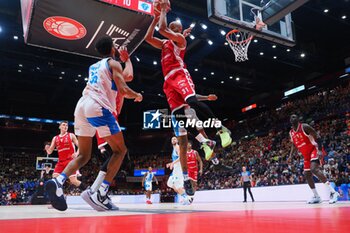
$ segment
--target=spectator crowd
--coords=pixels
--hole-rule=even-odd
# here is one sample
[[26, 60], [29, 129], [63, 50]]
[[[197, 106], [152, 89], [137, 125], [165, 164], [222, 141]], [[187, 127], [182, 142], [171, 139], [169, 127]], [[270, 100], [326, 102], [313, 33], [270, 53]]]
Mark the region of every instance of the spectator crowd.
[[[217, 154], [221, 165], [234, 168], [229, 170], [221, 169], [209, 162], [204, 161], [204, 173], [199, 178], [199, 190], [235, 188], [241, 187], [240, 180], [240, 171], [242, 166], [246, 166], [253, 176], [252, 185], [257, 187], [266, 186], [299, 184], [306, 183], [303, 173], [303, 157], [297, 153], [289, 158], [291, 146], [289, 135], [290, 126], [289, 121], [289, 116], [295, 113], [303, 117], [302, 121], [311, 125], [321, 136], [325, 147], [324, 166], [324, 172], [328, 178], [338, 186], [350, 184], [350, 107], [349, 82], [347, 85], [325, 90], [284, 103], [280, 106], [254, 114], [238, 122], [234, 122], [232, 130], [235, 141], [229, 150], [218, 149]], [[40, 176], [40, 172], [35, 170], [35, 161], [36, 155], [23, 153], [10, 153], [2, 152], [0, 159], [0, 205], [19, 204], [28, 203], [36, 188], [42, 180]], [[128, 162], [133, 166], [123, 166], [116, 180], [118, 184], [126, 183], [126, 176], [132, 176], [133, 169], [146, 168], [150, 166], [154, 168], [165, 168], [166, 163], [170, 161], [171, 157], [155, 154], [144, 156], [132, 156]], [[85, 183], [92, 184], [99, 169], [99, 163], [95, 157], [80, 171]], [[113, 189], [113, 194], [142, 194], [142, 189], [125, 189]], [[167, 196], [171, 196], [170, 191], [166, 186], [161, 184], [157, 192], [163, 192]], [[79, 190], [68, 186], [65, 192], [71, 195], [79, 195]]]

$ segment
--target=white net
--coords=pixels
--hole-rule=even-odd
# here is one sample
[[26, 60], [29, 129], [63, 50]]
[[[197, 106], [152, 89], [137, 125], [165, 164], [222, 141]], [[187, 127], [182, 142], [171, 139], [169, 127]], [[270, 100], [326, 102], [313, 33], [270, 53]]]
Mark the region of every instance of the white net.
[[253, 37], [250, 33], [244, 32], [242, 32], [238, 30], [232, 30], [226, 35], [226, 39], [234, 53], [236, 62], [242, 62], [248, 60], [248, 49], [250, 44]]

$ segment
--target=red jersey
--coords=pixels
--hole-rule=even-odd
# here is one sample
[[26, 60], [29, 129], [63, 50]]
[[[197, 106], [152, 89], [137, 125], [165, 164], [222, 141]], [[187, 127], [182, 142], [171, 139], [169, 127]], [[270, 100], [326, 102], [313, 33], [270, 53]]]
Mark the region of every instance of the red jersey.
[[197, 154], [195, 150], [192, 150], [187, 152], [187, 162], [188, 170], [194, 171], [198, 171], [197, 158]]
[[75, 152], [75, 148], [72, 141], [70, 133], [66, 133], [66, 134], [62, 136], [58, 135], [55, 138], [55, 142], [59, 157], [59, 162], [62, 162], [66, 160], [71, 160], [73, 159], [72, 156]]
[[294, 131], [293, 127], [290, 131], [290, 134], [291, 140], [300, 152], [302, 154], [305, 156], [309, 156], [310, 153], [316, 148], [317, 144], [314, 139], [311, 135], [307, 135], [304, 131], [301, 123], [299, 123], [297, 130], [298, 131]]
[[179, 70], [184, 69], [186, 69], [186, 66], [184, 62], [184, 58], [186, 51], [186, 47], [182, 48], [179, 48], [173, 41], [169, 40], [165, 40], [162, 47], [161, 60], [162, 65], [162, 69], [165, 80], [175, 73]]

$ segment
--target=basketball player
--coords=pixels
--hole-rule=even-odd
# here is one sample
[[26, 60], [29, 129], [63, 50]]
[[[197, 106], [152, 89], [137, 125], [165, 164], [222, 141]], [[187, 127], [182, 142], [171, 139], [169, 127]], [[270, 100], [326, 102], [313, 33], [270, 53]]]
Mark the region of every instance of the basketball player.
[[[77, 157], [79, 153], [79, 148], [77, 152], [75, 150], [75, 145], [78, 149], [78, 141], [76, 137], [73, 133], [68, 132], [68, 121], [63, 121], [59, 124], [60, 134], [55, 136], [52, 140], [50, 145], [45, 145], [45, 149], [48, 155], [52, 154], [55, 148], [58, 152], [58, 162], [55, 167], [52, 177], [55, 178], [59, 176], [63, 171], [66, 167], [70, 161]], [[77, 176], [80, 172], [76, 170], [69, 176], [69, 180], [71, 184], [83, 190], [86, 189], [82, 182], [77, 179]]]
[[196, 192], [197, 187], [198, 175], [198, 162], [199, 164], [199, 175], [202, 175], [203, 171], [203, 163], [197, 151], [192, 149], [192, 143], [190, 140], [188, 143], [187, 157], [188, 171], [188, 173], [189, 177]]
[[[187, 161], [186, 157], [187, 145], [187, 130], [179, 126], [178, 122], [187, 120], [179, 117], [185, 115], [184, 108], [187, 104], [197, 112], [204, 112], [204, 115], [213, 120], [216, 118], [208, 106], [198, 101], [194, 89], [194, 85], [184, 63], [183, 59], [185, 54], [186, 42], [185, 36], [181, 33], [182, 27], [180, 23], [176, 22], [171, 23], [170, 28], [167, 27], [166, 18], [166, 10], [168, 6], [165, 2], [161, 3], [162, 8], [160, 16], [160, 32], [169, 40], [162, 40], [153, 36], [156, 25], [158, 24], [159, 18], [155, 17], [147, 32], [145, 37], [146, 41], [156, 48], [161, 49], [162, 51], [162, 63], [163, 73], [165, 80], [163, 87], [163, 90], [166, 95], [170, 107], [175, 134], [178, 137], [180, 150], [180, 161], [184, 177], [184, 187], [188, 195], [192, 196], [194, 192], [193, 188], [187, 174]], [[223, 147], [226, 147], [230, 145], [232, 141], [229, 133], [221, 127], [218, 127]], [[205, 156], [207, 157], [211, 157], [212, 153]], [[206, 140], [203, 136], [203, 144]]]
[[330, 197], [329, 203], [333, 204], [337, 202], [339, 195], [330, 184], [329, 182], [319, 167], [320, 163], [320, 157], [322, 157], [322, 142], [321, 138], [315, 130], [309, 125], [304, 123], [300, 123], [297, 115], [293, 114], [290, 118], [290, 122], [292, 127], [289, 133], [292, 143], [291, 151], [289, 160], [290, 160], [295, 151], [295, 147], [303, 155], [304, 159], [304, 169], [306, 180], [314, 195], [307, 203], [310, 204], [321, 203], [321, 198], [317, 192], [313, 178], [314, 174], [320, 181], [324, 183], [326, 187], [330, 190]]
[[[53, 208], [63, 211], [67, 209], [67, 204], [62, 192], [62, 186], [66, 179], [76, 170], [82, 167], [91, 159], [92, 139], [97, 130], [102, 139], [103, 137], [112, 149], [113, 153], [108, 163], [106, 175], [97, 192], [93, 193], [90, 197], [91, 205], [95, 210], [113, 210], [118, 209], [111, 201], [107, 194], [109, 187], [121, 165], [127, 150], [121, 130], [112, 113], [115, 111], [117, 90], [127, 98], [132, 99], [136, 102], [142, 101], [142, 95], [132, 90], [126, 85], [123, 70], [119, 62], [115, 61], [115, 56], [118, 51], [115, 47], [111, 37], [102, 37], [96, 44], [95, 49], [105, 58], [90, 66], [89, 71], [89, 80], [83, 92], [83, 95], [78, 102], [75, 111], [75, 132], [78, 136], [79, 148], [80, 152], [78, 157], [74, 160], [70, 162], [63, 172], [58, 177], [47, 182], [46, 189]], [[119, 48], [120, 51], [125, 48]]]
[[[97, 192], [105, 177], [107, 172], [107, 168], [112, 151], [111, 148], [105, 140], [99, 136], [96, 131], [97, 144], [99, 149], [101, 153], [102, 161], [104, 161], [96, 178], [90, 189], [85, 190], [80, 196], [88, 203], [90, 203], [90, 196], [95, 192]], [[125, 63], [125, 68], [123, 71], [123, 75], [125, 82], [131, 82], [133, 79], [133, 67], [130, 59], [127, 50], [119, 50], [119, 55], [121, 62]], [[116, 99], [116, 109], [113, 115], [118, 123], [118, 116], [120, 115], [124, 101], [124, 96], [120, 93], [118, 93]]]
[[171, 188], [178, 194], [182, 197], [182, 204], [187, 205], [191, 204], [192, 200], [187, 196], [183, 186], [184, 181], [183, 179], [183, 175], [180, 162], [179, 155], [179, 150], [178, 139], [175, 137], [171, 137], [171, 142], [173, 147], [172, 156], [172, 162], [167, 164], [166, 167], [173, 171], [172, 172], [167, 182], [167, 186]]
[[149, 167], [147, 172], [145, 173], [142, 181], [142, 185], [145, 189], [146, 193], [146, 203], [148, 204], [152, 204], [151, 200], [152, 188], [152, 183], [154, 179], [155, 181], [158, 186], [158, 181], [154, 173], [152, 167]]

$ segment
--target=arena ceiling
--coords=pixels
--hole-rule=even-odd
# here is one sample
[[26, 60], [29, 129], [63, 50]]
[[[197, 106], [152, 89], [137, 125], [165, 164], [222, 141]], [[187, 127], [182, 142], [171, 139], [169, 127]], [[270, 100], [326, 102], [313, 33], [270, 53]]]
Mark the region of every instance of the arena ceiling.
[[[198, 23], [193, 32], [195, 39], [189, 39], [186, 61], [197, 87], [197, 91], [204, 94], [213, 93], [217, 94], [220, 100], [210, 105], [223, 117], [232, 117], [243, 107], [254, 102], [260, 103], [269, 98], [279, 102], [285, 90], [306, 82], [310, 82], [327, 74], [340, 70], [345, 67], [344, 61], [350, 54], [350, 37], [348, 32], [350, 27], [350, 0], [331, 1], [317, 0], [311, 1], [295, 11], [292, 15], [295, 25], [297, 45], [288, 52], [286, 47], [278, 45], [274, 48], [272, 43], [259, 39], [257, 43], [252, 43], [249, 49], [249, 61], [242, 63], [235, 63], [233, 53], [225, 43], [224, 37], [219, 31], [228, 29], [210, 22], [207, 18], [206, 1], [202, 0], [177, 0], [172, 2], [172, 12], [169, 16], [173, 19], [179, 17], [186, 28], [192, 22]], [[1, 0], [0, 5], [0, 83], [1, 113], [51, 118], [56, 119], [73, 119], [73, 113], [75, 105], [80, 96], [85, 84], [88, 66], [96, 61], [93, 59], [29, 46], [24, 44], [19, 0]], [[132, 56], [135, 72], [135, 79], [131, 85], [136, 90], [144, 93], [144, 102], [140, 104], [126, 102], [123, 114], [128, 124], [141, 124], [143, 110], [167, 107], [166, 100], [162, 91], [162, 77], [160, 63], [160, 53], [144, 42]], [[208, 25], [206, 30], [200, 27], [200, 23]], [[208, 40], [213, 41], [212, 45], [208, 45]], [[157, 65], [152, 64], [157, 60]]]

